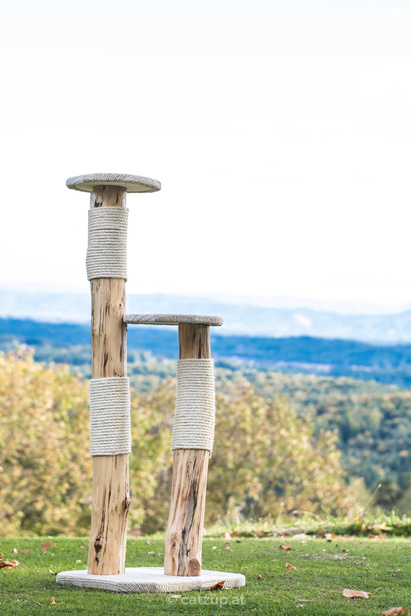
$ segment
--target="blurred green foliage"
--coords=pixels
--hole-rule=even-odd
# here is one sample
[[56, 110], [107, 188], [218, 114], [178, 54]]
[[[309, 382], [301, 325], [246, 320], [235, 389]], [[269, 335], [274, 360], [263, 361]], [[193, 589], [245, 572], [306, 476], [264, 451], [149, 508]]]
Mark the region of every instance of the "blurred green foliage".
[[[367, 487], [373, 490], [380, 485], [373, 503], [389, 510], [395, 507], [403, 514], [411, 509], [411, 391], [400, 389], [396, 386], [386, 386], [370, 381], [364, 382], [346, 378], [332, 378], [302, 375], [289, 375], [278, 373], [248, 373], [247, 377], [261, 394], [268, 397], [280, 394], [285, 395], [300, 417], [311, 417], [315, 426], [315, 433], [319, 434], [321, 430], [338, 430], [338, 447], [342, 454], [344, 467], [349, 477], [362, 477]], [[232, 374], [227, 370], [222, 376], [222, 388], [225, 380], [232, 380]]]
[[[31, 353], [0, 355], [0, 528], [2, 534], [76, 534], [88, 531], [91, 487], [91, 459], [88, 453], [88, 413], [87, 384], [82, 376], [74, 374], [65, 366], [36, 364]], [[240, 515], [244, 517], [277, 516], [283, 512], [296, 509], [317, 514], [347, 513], [354, 501], [352, 491], [346, 486], [340, 464], [340, 454], [336, 446], [337, 435], [327, 430], [314, 435], [314, 426], [309, 417], [300, 418], [284, 399], [277, 396], [271, 399], [256, 393], [252, 384], [231, 382], [224, 393], [218, 392], [216, 442], [210, 466], [207, 500], [207, 524], [222, 518]], [[170, 450], [171, 430], [175, 399], [175, 380], [167, 376], [152, 393], [132, 392], [132, 433], [133, 451], [130, 457], [130, 483], [132, 502], [130, 525], [131, 529], [156, 530], [166, 526], [170, 491], [172, 456]]]
[[87, 383], [63, 366], [51, 366], [47, 368], [34, 361], [31, 354], [20, 356], [11, 354], [0, 357], [0, 531], [3, 534], [46, 534], [58, 532], [74, 534], [87, 525], [89, 519], [91, 459], [85, 455], [88, 445], [88, 437], [85, 428], [88, 422], [87, 397]]

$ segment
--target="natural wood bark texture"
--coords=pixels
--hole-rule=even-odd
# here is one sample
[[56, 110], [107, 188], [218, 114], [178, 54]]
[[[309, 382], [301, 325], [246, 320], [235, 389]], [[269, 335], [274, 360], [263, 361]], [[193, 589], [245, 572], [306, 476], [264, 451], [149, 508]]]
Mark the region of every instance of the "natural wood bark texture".
[[201, 359], [207, 359], [211, 358], [210, 333], [210, 328], [208, 325], [186, 324], [179, 324], [179, 359], [186, 359], [196, 358]]
[[[207, 475], [210, 452], [206, 450], [179, 449], [174, 451], [172, 489], [170, 503], [170, 508], [165, 545], [164, 571], [165, 575], [201, 576], [201, 556], [206, 494]], [[210, 329], [208, 325], [179, 324], [179, 353], [180, 359], [200, 358], [207, 359], [211, 358], [210, 339]]]
[[[88, 561], [88, 573], [112, 575], [125, 573], [125, 565], [127, 521], [130, 503], [129, 488], [129, 458], [128, 453], [114, 456], [95, 456], [93, 461], [92, 517]], [[125, 281], [121, 279], [96, 279], [91, 281], [92, 316], [91, 321], [92, 379], [126, 376], [126, 326], [123, 322], [126, 301]], [[97, 186], [91, 194], [91, 208], [113, 206], [126, 207], [126, 189], [109, 186]]]

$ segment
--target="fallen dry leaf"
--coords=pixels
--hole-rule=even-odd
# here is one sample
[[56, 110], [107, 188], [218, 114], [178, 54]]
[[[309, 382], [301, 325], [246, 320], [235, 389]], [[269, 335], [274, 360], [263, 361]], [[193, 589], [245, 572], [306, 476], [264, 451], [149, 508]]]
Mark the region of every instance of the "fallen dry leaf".
[[209, 588], [209, 590], [218, 590], [223, 588], [224, 586], [225, 580], [218, 582]]
[[342, 549], [342, 553], [347, 553], [350, 551], [347, 549]]
[[30, 550], [21, 550], [20, 553], [25, 554], [30, 553]]
[[291, 546], [288, 544], [283, 544], [285, 545], [280, 545], [280, 549], [286, 551], [292, 550]]
[[344, 589], [343, 592], [343, 596], [349, 598], [367, 598], [372, 597], [372, 594], [368, 592], [348, 589]]
[[378, 614], [385, 616], [396, 616], [400, 614], [403, 614], [408, 615], [408, 611], [403, 607], [395, 607], [386, 611], [378, 612]]
[[150, 540], [146, 540], [146, 544], [149, 545], [154, 545], [154, 542]]
[[47, 542], [42, 544], [41, 543], [41, 547], [43, 551], [44, 552], [45, 552], [52, 546], [56, 544], [53, 542]]
[[16, 560], [13, 559], [11, 562], [11, 566], [16, 567], [17, 565], [18, 567], [20, 563]]
[[225, 545], [225, 549], [230, 551], [234, 551], [234, 550], [231, 546], [227, 545], [226, 547]]
[[7, 560], [5, 561], [0, 561], [0, 569], [2, 568], [9, 567], [13, 568], [13, 566], [11, 562]]
[[223, 536], [226, 540], [230, 540], [232, 538], [230, 533], [226, 532], [225, 533], [224, 531]]
[[83, 546], [81, 545], [79, 549], [88, 550], [88, 547]]
[[49, 573], [53, 575], [58, 575], [51, 570], [51, 569], [49, 569]]
[[56, 604], [56, 601], [54, 597], [51, 598], [51, 603], [52, 605]]
[[285, 562], [285, 566], [290, 569], [295, 570], [297, 570], [297, 567], [294, 566], [287, 562], [286, 564]]
[[264, 580], [265, 578], [259, 574], [257, 579], [261, 579]]
[[150, 555], [155, 555], [155, 551], [148, 551], [147, 554]]
[[4, 554], [0, 553], [0, 558], [3, 558], [4, 556]]

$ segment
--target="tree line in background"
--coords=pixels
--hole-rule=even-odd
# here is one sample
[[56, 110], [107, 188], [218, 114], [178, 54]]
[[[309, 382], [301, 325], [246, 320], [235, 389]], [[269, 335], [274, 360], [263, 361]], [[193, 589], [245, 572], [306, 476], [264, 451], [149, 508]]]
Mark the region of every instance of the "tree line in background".
[[385, 386], [371, 381], [365, 382], [344, 378], [337, 379], [303, 375], [289, 375], [278, 373], [255, 373], [247, 375], [258, 392], [264, 396], [285, 395], [300, 417], [311, 417], [317, 434], [324, 430], [335, 430], [339, 433], [337, 445], [342, 455], [342, 464], [349, 478], [362, 478], [367, 488], [373, 491], [380, 486], [374, 498], [374, 503], [384, 509], [389, 510], [394, 508], [403, 513], [411, 511], [411, 390], [402, 390], [395, 386]]
[[[35, 362], [31, 352], [0, 356], [0, 527], [2, 535], [57, 534], [78, 534], [89, 532], [92, 461], [88, 453], [88, 384], [82, 375], [73, 373], [67, 366], [48, 366]], [[327, 429], [317, 430], [310, 416], [302, 417], [279, 395], [267, 396], [257, 392], [255, 385], [244, 379], [226, 379], [217, 395], [217, 419], [215, 447], [210, 464], [205, 524], [212, 524], [222, 519], [273, 517], [295, 510], [317, 514], [346, 514], [354, 504], [353, 490], [347, 485], [340, 462], [341, 455], [337, 447], [338, 434]], [[132, 391], [132, 434], [133, 452], [130, 458], [130, 483], [132, 503], [129, 527], [147, 532], [164, 528], [167, 520], [171, 483], [172, 454], [170, 450], [171, 430], [175, 399], [175, 379], [166, 376], [150, 393]]]
[[[411, 392], [369, 381], [279, 373], [222, 361], [217, 363], [218, 406], [216, 447], [210, 465], [208, 505], [208, 524], [224, 516], [260, 517], [295, 510], [346, 512], [356, 497], [353, 485], [359, 477], [370, 491], [381, 486], [374, 498], [375, 505], [408, 513], [411, 509]], [[37, 363], [29, 350], [1, 356], [0, 379], [0, 529], [6, 528], [28, 532], [66, 532], [88, 527], [91, 466], [88, 450], [87, 376], [89, 347], [60, 348], [57, 360], [70, 362], [68, 367]], [[129, 373], [133, 387], [133, 434], [132, 479], [134, 508], [131, 515], [133, 527], [150, 531], [163, 525], [167, 517], [172, 457], [169, 450], [175, 391], [175, 362], [133, 349], [129, 353]], [[328, 483], [342, 487], [336, 501], [324, 488]], [[324, 456], [329, 456], [336, 481], [322, 468]], [[312, 453], [314, 457], [311, 468], [306, 463]], [[139, 492], [138, 485], [145, 485], [145, 494]]]

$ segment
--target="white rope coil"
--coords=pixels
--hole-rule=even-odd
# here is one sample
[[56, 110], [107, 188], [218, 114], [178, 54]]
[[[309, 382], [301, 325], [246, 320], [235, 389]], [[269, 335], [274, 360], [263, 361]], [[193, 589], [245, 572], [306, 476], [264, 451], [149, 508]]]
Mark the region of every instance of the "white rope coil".
[[131, 453], [130, 391], [130, 382], [128, 377], [109, 377], [111, 378], [94, 379], [90, 380], [90, 450], [91, 456], [110, 456]]
[[88, 247], [86, 260], [87, 274], [88, 280], [99, 278], [116, 278], [127, 279], [127, 233], [128, 209], [120, 207], [101, 207], [90, 209], [88, 221]]
[[215, 416], [215, 386], [214, 363], [212, 359], [182, 359], [177, 362], [177, 395], [174, 422], [172, 436], [172, 450], [179, 449], [203, 449], [212, 452], [214, 436]]

